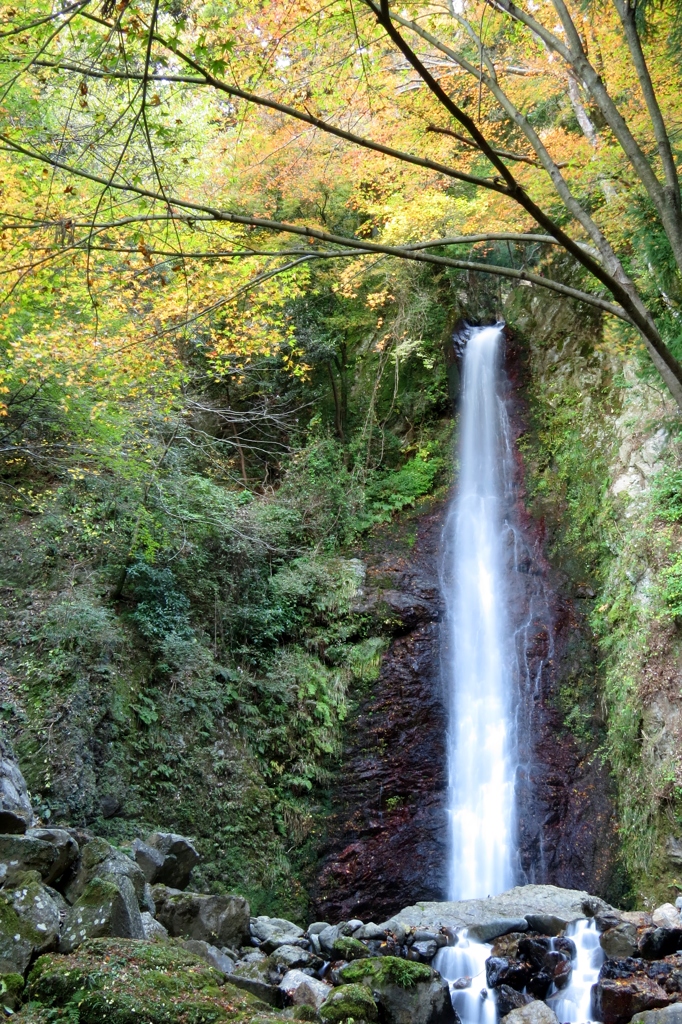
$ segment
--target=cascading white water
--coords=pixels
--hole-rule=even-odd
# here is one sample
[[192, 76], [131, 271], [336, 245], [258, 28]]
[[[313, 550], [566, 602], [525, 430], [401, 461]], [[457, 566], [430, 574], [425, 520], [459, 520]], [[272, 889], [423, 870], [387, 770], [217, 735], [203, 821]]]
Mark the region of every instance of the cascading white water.
[[448, 754], [450, 847], [448, 897], [455, 899], [496, 895], [514, 884], [514, 744], [511, 704], [514, 646], [506, 612], [505, 547], [511, 531], [502, 518], [511, 479], [511, 449], [505, 405], [500, 391], [502, 330], [497, 326], [472, 330], [465, 349], [460, 422], [460, 468], [457, 494], [447, 520], [444, 591], [447, 607], [450, 657], [444, 673], [449, 706]]
[[[535, 612], [533, 598], [515, 632], [508, 604], [513, 599], [508, 572], [520, 564], [520, 538], [509, 516], [514, 503], [511, 433], [504, 400], [501, 364], [502, 330], [497, 326], [472, 330], [465, 348], [460, 421], [460, 460], [458, 489], [446, 523], [443, 592], [446, 600], [448, 635], [444, 671], [449, 711], [448, 756], [450, 844], [449, 849], [449, 899], [467, 899], [498, 894], [514, 885], [516, 856], [514, 782], [519, 755], [515, 718], [518, 678], [526, 689], [537, 690], [539, 675], [531, 677], [527, 662], [528, 632], [534, 628]], [[466, 931], [459, 933], [455, 944], [440, 949], [432, 964], [451, 985], [452, 1003], [462, 1024], [495, 1024], [498, 1014], [496, 991], [487, 987], [485, 965], [493, 947], [468, 939]], [[591, 986], [596, 982], [602, 955], [594, 922], [578, 921], [568, 929], [577, 949], [569, 986], [560, 991], [552, 988], [546, 997], [561, 1022], [588, 1022], [591, 1017]]]

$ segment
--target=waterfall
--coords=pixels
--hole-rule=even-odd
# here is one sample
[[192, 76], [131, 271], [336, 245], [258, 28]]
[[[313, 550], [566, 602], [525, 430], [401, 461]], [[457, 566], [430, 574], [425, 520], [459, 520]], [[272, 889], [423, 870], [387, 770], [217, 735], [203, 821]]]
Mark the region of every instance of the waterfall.
[[514, 640], [507, 614], [506, 571], [508, 546], [514, 543], [513, 530], [504, 517], [511, 496], [512, 454], [509, 427], [502, 390], [501, 352], [503, 339], [501, 326], [472, 329], [465, 349], [460, 419], [459, 476], [457, 491], [446, 522], [443, 590], [445, 594], [448, 636], [444, 673], [449, 715], [448, 737], [449, 899], [493, 896], [514, 885], [515, 840], [514, 805], [515, 745], [513, 724]]

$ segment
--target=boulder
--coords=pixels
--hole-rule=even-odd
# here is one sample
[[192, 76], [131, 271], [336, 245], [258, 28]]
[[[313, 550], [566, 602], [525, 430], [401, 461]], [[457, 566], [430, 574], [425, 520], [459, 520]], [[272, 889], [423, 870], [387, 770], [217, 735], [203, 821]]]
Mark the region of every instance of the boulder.
[[652, 921], [655, 926], [663, 928], [682, 929], [682, 918], [678, 909], [672, 903], [666, 903], [655, 909], [652, 914]]
[[[555, 934], [574, 921], [610, 910], [609, 905], [584, 891], [564, 889], [549, 885], [528, 885], [516, 887], [496, 897], [452, 902], [423, 902], [407, 908], [379, 926], [384, 931], [395, 931], [397, 927], [429, 930], [438, 932], [441, 928], [458, 929], [466, 927], [471, 938], [485, 942], [511, 931], [528, 931], [532, 920], [534, 930], [546, 930], [546, 934]], [[368, 938], [366, 933], [358, 932], [356, 938]]]
[[317, 938], [322, 952], [330, 958], [334, 956], [334, 945], [340, 935], [338, 926], [333, 926], [329, 925], [323, 930], [317, 933]]
[[320, 1010], [320, 1018], [328, 1024], [339, 1024], [349, 1019], [359, 1022], [361, 1021], [372, 1022], [376, 1020], [378, 1015], [378, 1009], [370, 991], [366, 986], [355, 984], [344, 984], [334, 989], [326, 999]]
[[24, 974], [34, 956], [55, 949], [58, 940], [60, 925], [60, 915], [58, 906], [50, 896], [37, 873], [29, 873], [24, 876], [22, 884], [14, 888], [4, 888], [0, 893], [0, 974]]
[[[366, 945], [360, 941], [350, 936], [339, 936], [334, 942], [332, 948], [333, 959], [349, 961], [371, 956], [370, 952]], [[437, 948], [434, 944], [434, 955]]]
[[188, 886], [192, 869], [199, 863], [200, 857], [192, 842], [185, 837], [171, 833], [155, 832], [148, 836], [145, 843], [138, 839], [133, 842], [133, 856], [150, 884], [162, 884], [182, 890]]
[[0, 881], [4, 884], [12, 885], [28, 871], [36, 872], [44, 879], [49, 876], [58, 857], [57, 849], [49, 843], [38, 839], [16, 834], [0, 835]]
[[649, 960], [661, 959], [682, 949], [682, 928], [655, 927], [642, 930], [639, 934], [638, 943], [638, 955]]
[[635, 1015], [632, 1019], [632, 1024], [682, 1024], [682, 1002], [658, 1009], [641, 1012]]
[[284, 994], [287, 1004], [298, 1006], [303, 1005], [311, 1006], [318, 1011], [332, 991], [331, 987], [300, 970], [290, 970], [284, 976], [280, 985], [280, 989]]
[[219, 947], [228, 946], [238, 947], [250, 940], [249, 922], [250, 914], [248, 902], [242, 896], [230, 895], [209, 895], [178, 891], [158, 884], [152, 889], [153, 898], [156, 905], [156, 916], [171, 936], [197, 939]]
[[436, 1024], [451, 1007], [449, 987], [437, 972], [425, 964], [405, 960], [390, 956], [368, 959], [361, 959], [345, 966], [339, 972], [340, 981], [345, 984], [363, 984], [369, 988], [382, 1013], [394, 1024]]
[[600, 936], [600, 944], [607, 957], [619, 959], [635, 955], [638, 948], [638, 939], [637, 928], [634, 923], [624, 921], [619, 924], [602, 932]]
[[20, 770], [11, 746], [5, 737], [0, 732], [0, 834], [21, 834], [34, 824], [34, 816], [26, 783]]
[[68, 830], [56, 828], [30, 828], [26, 834], [27, 838], [49, 843], [56, 851], [57, 855], [47, 876], [43, 876], [46, 884], [51, 885], [55, 884], [75, 862], [79, 854], [79, 846]]
[[24, 978], [21, 974], [13, 973], [0, 976], [0, 1004], [8, 1017], [12, 1015], [14, 1011], [20, 1009], [24, 984]]
[[304, 930], [286, 919], [272, 918], [265, 916], [259, 916], [250, 920], [250, 935], [258, 940], [262, 949], [267, 953], [273, 952], [279, 945], [308, 945], [304, 941]]
[[270, 956], [269, 961], [283, 974], [290, 969], [301, 968], [312, 968], [316, 970], [320, 969], [323, 965], [323, 961], [313, 953], [299, 947], [286, 944], [277, 947]]
[[81, 847], [79, 856], [65, 879], [61, 888], [69, 903], [74, 904], [84, 892], [89, 883], [95, 879], [111, 880], [115, 885], [120, 878], [128, 878], [132, 885], [139, 905], [144, 902], [146, 880], [139, 866], [130, 858], [113, 847], [102, 838], [94, 838], [89, 840]]
[[431, 939], [424, 941], [415, 941], [410, 948], [410, 952], [417, 955], [422, 962], [430, 962], [435, 956], [439, 948], [439, 946], [435, 940]]
[[267, 956], [257, 960], [243, 961], [236, 963], [230, 977], [230, 983], [250, 993], [269, 1005], [279, 1008], [283, 1007], [285, 1003], [285, 992], [278, 986], [284, 975], [273, 972], [273, 966]]
[[533, 997], [529, 995], [522, 993], [506, 985], [502, 984], [495, 990], [495, 995], [499, 1016], [504, 1017], [512, 1011], [533, 1002]]
[[530, 962], [524, 960], [500, 957], [491, 957], [486, 960], [486, 981], [488, 987], [495, 988], [503, 984], [520, 991], [526, 987], [533, 973], [533, 968]]
[[141, 918], [145, 939], [149, 941], [157, 940], [164, 940], [168, 938], [168, 933], [162, 924], [155, 919], [149, 911], [142, 911]]
[[93, 878], [70, 909], [63, 926], [59, 947], [60, 953], [70, 953], [86, 939], [105, 937], [116, 937], [132, 939], [145, 939], [145, 932], [134, 888], [128, 876], [121, 876], [117, 878]]
[[225, 975], [231, 975], [236, 963], [226, 954], [216, 947], [206, 942], [194, 939], [184, 940], [180, 943], [183, 948], [204, 960], [221, 973]]
[[552, 1009], [545, 1003], [539, 1000], [534, 1000], [525, 1005], [512, 1010], [503, 1018], [506, 1024], [558, 1024], [558, 1018]]
[[663, 1007], [669, 1004], [670, 998], [655, 980], [643, 975], [624, 978], [600, 978], [593, 990], [595, 1010], [598, 1018], [606, 1024], [627, 1024], [634, 1015], [642, 1011]]

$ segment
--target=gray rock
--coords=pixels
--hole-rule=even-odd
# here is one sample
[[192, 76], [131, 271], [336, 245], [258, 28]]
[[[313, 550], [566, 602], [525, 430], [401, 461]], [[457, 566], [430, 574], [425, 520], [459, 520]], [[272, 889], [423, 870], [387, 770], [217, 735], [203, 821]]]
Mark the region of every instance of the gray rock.
[[[236, 964], [230, 976], [230, 983], [249, 992], [261, 1000], [275, 1007], [282, 1008], [285, 1002], [285, 994], [277, 983], [273, 983], [272, 968], [268, 957], [263, 957], [259, 960], [253, 960], [249, 962], [241, 961]], [[276, 981], [280, 981], [278, 976]]]
[[0, 732], [0, 834], [21, 834], [34, 824], [34, 816], [26, 784], [13, 752], [11, 745], [5, 737]]
[[168, 932], [161, 923], [155, 920], [151, 913], [144, 910], [141, 914], [141, 919], [144, 932], [144, 938], [149, 941], [157, 939], [164, 940], [168, 938]]
[[363, 940], [385, 939], [387, 934], [385, 927], [371, 922], [364, 925], [354, 934], [354, 937]]
[[340, 935], [338, 926], [329, 925], [325, 929], [318, 933], [318, 938], [322, 952], [329, 957], [333, 956], [334, 950], [334, 944]]
[[197, 939], [219, 947], [226, 946], [240, 946], [249, 940], [249, 904], [243, 897], [232, 895], [209, 895], [178, 891], [162, 885], [156, 885], [152, 891], [157, 910], [156, 917], [166, 928], [171, 936]]
[[144, 902], [146, 880], [139, 866], [130, 858], [113, 847], [103, 839], [95, 838], [86, 842], [80, 851], [80, 855], [70, 872], [62, 891], [69, 902], [74, 904], [84, 892], [89, 883], [95, 879], [111, 880], [115, 885], [119, 879], [126, 878], [131, 882], [139, 905]]
[[0, 883], [10, 885], [19, 881], [24, 873], [28, 871], [36, 872], [44, 879], [50, 876], [58, 857], [58, 852], [51, 844], [38, 839], [16, 834], [0, 835]]
[[22, 884], [15, 888], [4, 888], [0, 893], [0, 975], [12, 973], [24, 974], [34, 956], [55, 949], [57, 944], [60, 926], [59, 908], [36, 873], [25, 876]]
[[104, 878], [100, 877], [93, 878], [70, 909], [63, 926], [59, 947], [60, 953], [69, 953], [87, 939], [101, 937], [118, 937], [134, 939], [145, 939], [145, 931], [136, 895], [131, 880], [125, 876]]
[[638, 945], [637, 927], [632, 923], [624, 922], [601, 933], [600, 938], [600, 944], [607, 957], [614, 958], [623, 958], [635, 955]]
[[678, 909], [672, 903], [666, 903], [656, 908], [652, 914], [652, 920], [654, 925], [664, 928], [672, 928], [677, 929], [682, 928], [682, 918]]
[[422, 961], [429, 962], [435, 957], [439, 947], [435, 940], [429, 940], [425, 941], [415, 941], [411, 947], [411, 952], [417, 953]]
[[326, 922], [314, 922], [309, 925], [307, 931], [308, 935], [318, 934], [330, 925]]
[[250, 919], [250, 929], [251, 935], [262, 941], [270, 939], [278, 939], [282, 937], [289, 936], [296, 938], [300, 938], [304, 936], [304, 930], [292, 922], [285, 919], [273, 918], [265, 916], [259, 916]]
[[666, 845], [666, 852], [668, 859], [673, 865], [678, 866], [682, 865], [682, 841], [672, 836], [669, 836]]
[[227, 955], [215, 946], [203, 941], [194, 939], [181, 941], [181, 944], [186, 950], [203, 959], [216, 969], [225, 975], [232, 974], [235, 965], [233, 960]]
[[44, 877], [45, 885], [52, 885], [61, 878], [77, 859], [79, 854], [79, 847], [76, 841], [67, 830], [56, 828], [30, 828], [26, 834], [27, 838], [49, 843], [56, 851], [57, 855], [51, 866], [49, 873]]
[[312, 967], [316, 969], [321, 968], [323, 963], [321, 959], [313, 953], [299, 947], [287, 944], [282, 944], [275, 949], [269, 958], [270, 962], [284, 973], [290, 969]]
[[547, 1004], [539, 1000], [535, 1000], [525, 1005], [514, 1009], [503, 1018], [505, 1024], [558, 1024], [558, 1019], [556, 1015]]
[[682, 1024], [682, 1003], [676, 1003], [660, 1009], [645, 1011], [635, 1014], [632, 1018], [631, 1024]]
[[322, 955], [322, 951], [320, 942], [318, 934], [311, 934], [309, 937], [310, 946], [313, 952], [318, 955]]
[[156, 906], [153, 897], [151, 884], [145, 883], [144, 892], [142, 900], [140, 902], [140, 909], [147, 912], [153, 916], [156, 914]]
[[[394, 931], [399, 924], [408, 928], [438, 931], [443, 927], [453, 929], [466, 927], [470, 936], [480, 941], [489, 941], [510, 931], [527, 931], [529, 916], [566, 925], [586, 916], [586, 910], [593, 912], [610, 910], [609, 905], [584, 891], [564, 889], [549, 885], [528, 885], [516, 887], [496, 897], [452, 902], [423, 902], [407, 908], [379, 926], [383, 930]], [[356, 937], [370, 937], [365, 934]]]
[[319, 1010], [332, 991], [331, 987], [299, 970], [290, 970], [285, 975], [280, 985], [280, 989], [284, 992], [287, 1002], [294, 1005], [307, 1005]]
[[551, 914], [541, 914], [534, 913], [526, 915], [526, 919], [529, 929], [549, 936], [557, 936], [566, 928], [566, 922], [562, 917]]
[[133, 853], [136, 861], [140, 866], [148, 882], [152, 884], [162, 884], [179, 889], [185, 889], [189, 882], [192, 869], [199, 863], [200, 857], [192, 842], [185, 837], [171, 833], [155, 832], [148, 836], [145, 842], [136, 839], [133, 845]]
[[349, 934], [353, 935], [357, 930], [363, 926], [363, 922], [358, 919], [351, 919], [346, 923], [349, 930]]

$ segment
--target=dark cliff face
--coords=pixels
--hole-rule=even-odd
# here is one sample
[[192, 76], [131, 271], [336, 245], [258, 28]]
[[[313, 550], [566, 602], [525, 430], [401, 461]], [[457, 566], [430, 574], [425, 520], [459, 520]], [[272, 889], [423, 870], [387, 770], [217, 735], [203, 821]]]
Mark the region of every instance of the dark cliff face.
[[442, 606], [438, 575], [438, 558], [444, 508], [438, 505], [418, 518], [416, 538], [412, 549], [398, 538], [393, 545], [385, 533], [367, 557], [366, 608], [391, 623], [396, 634], [383, 659], [379, 678], [361, 704], [349, 731], [340, 774], [333, 796], [334, 810], [328, 843], [313, 894], [318, 917], [333, 921], [355, 917], [378, 921], [418, 899], [441, 899], [444, 885], [446, 760], [445, 755], [445, 713], [441, 697], [439, 635]]
[[[586, 685], [596, 693], [596, 665], [599, 659], [581, 603], [592, 591], [573, 587], [561, 573], [551, 567], [544, 554], [544, 525], [527, 514], [524, 461], [516, 447], [516, 505], [508, 511], [517, 529], [517, 549], [510, 553], [508, 569], [511, 612], [516, 633], [519, 674], [518, 712], [519, 762], [516, 791], [520, 881], [555, 884], [563, 887], [583, 889], [615, 900], [618, 894], [613, 875], [618, 845], [610, 775], [597, 751], [601, 738], [596, 729], [575, 723], [576, 735], [565, 726], [562, 696]], [[515, 441], [526, 431], [527, 411], [524, 399], [525, 357], [510, 334], [506, 339], [507, 408]]]
[[[349, 731], [342, 771], [333, 793], [333, 815], [313, 894], [315, 909], [320, 918], [333, 921], [354, 917], [379, 921], [415, 901], [445, 899], [446, 821], [446, 717], [439, 664], [445, 645], [439, 565], [446, 506], [441, 503], [417, 517], [416, 539], [411, 550], [391, 541], [391, 531], [384, 533], [367, 559], [367, 602], [397, 625], [397, 633], [383, 659], [379, 678], [361, 704]], [[510, 613], [516, 634], [518, 666], [517, 721], [520, 766], [517, 777], [518, 882], [549, 883], [612, 897], [611, 878], [617, 844], [608, 772], [597, 755], [595, 735], [579, 740], [564, 726], [559, 696], [563, 689], [594, 675], [595, 654], [578, 596], [564, 594], [565, 582], [543, 555], [543, 525], [530, 517], [526, 509], [523, 458], [516, 453], [516, 504], [505, 511], [516, 528], [516, 542], [510, 549], [507, 569]], [[506, 357], [508, 388], [507, 403], [514, 441], [525, 431], [523, 358], [508, 337]]]

